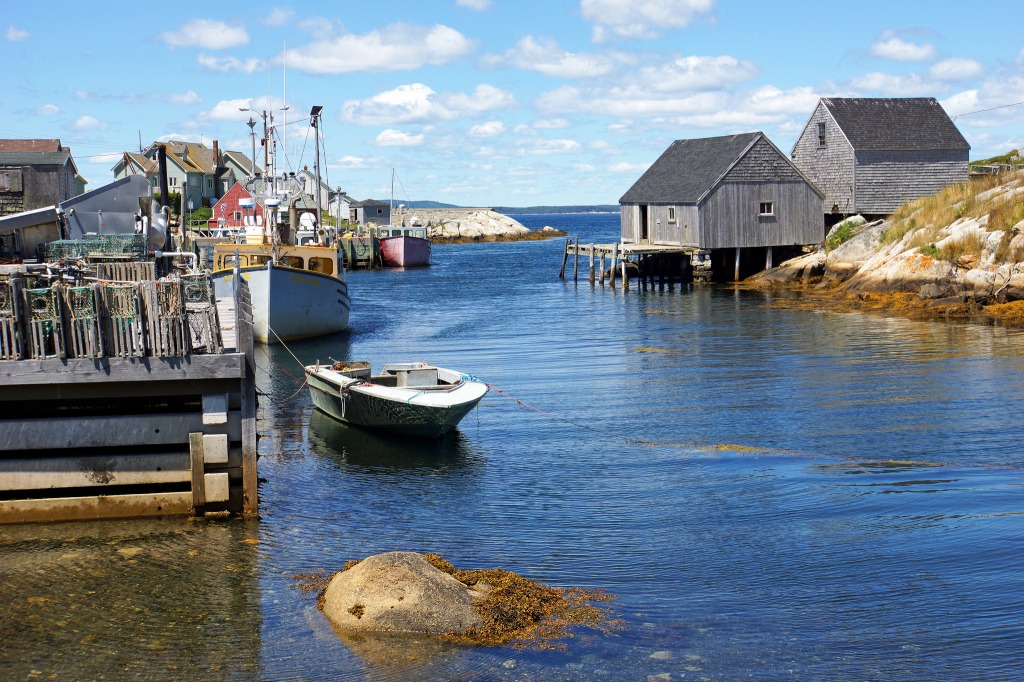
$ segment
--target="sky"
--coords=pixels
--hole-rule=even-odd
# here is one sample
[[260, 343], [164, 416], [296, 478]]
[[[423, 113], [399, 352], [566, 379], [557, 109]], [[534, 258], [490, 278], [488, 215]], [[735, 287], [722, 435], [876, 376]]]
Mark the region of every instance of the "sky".
[[1020, 1], [864, 0], [849, 2], [790, 0], [398, 0], [285, 3], [269, 1], [144, 3], [0, 0], [0, 62], [5, 65], [0, 110], [0, 138], [60, 138], [92, 190], [113, 180], [112, 168], [123, 152], [169, 139], [194, 141], [251, 154], [250, 116], [261, 134], [264, 116], [277, 135], [277, 172], [315, 166], [315, 145], [309, 117], [312, 106], [322, 106], [322, 176], [357, 199], [390, 199], [394, 169], [396, 202], [427, 199], [466, 206], [512, 206], [614, 204], [673, 140], [762, 131], [787, 155], [820, 97], [937, 97], [971, 145], [974, 160], [1024, 147], [1024, 8]]

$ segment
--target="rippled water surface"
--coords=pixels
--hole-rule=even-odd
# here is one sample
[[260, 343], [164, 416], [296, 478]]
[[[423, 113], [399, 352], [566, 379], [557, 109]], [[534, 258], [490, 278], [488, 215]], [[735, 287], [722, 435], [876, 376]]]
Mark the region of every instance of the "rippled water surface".
[[[1024, 402], [1024, 332], [999, 328], [915, 322], [875, 315], [785, 309], [764, 295], [724, 287], [615, 291], [588, 284], [582, 260], [580, 284], [556, 279], [563, 242], [542, 242], [436, 247], [430, 269], [350, 273], [354, 303], [351, 332], [290, 347], [300, 360], [428, 361], [475, 375], [505, 392], [492, 391], [456, 432], [437, 442], [398, 440], [340, 425], [312, 408], [298, 365], [286, 349], [257, 350], [261, 386], [260, 522], [147, 521], [0, 528], [0, 590], [9, 606], [0, 616], [0, 668], [12, 678], [70, 678], [587, 680], [596, 679], [970, 679], [1024, 679], [1024, 462], [1020, 407]], [[624, 627], [610, 635], [579, 629], [564, 651], [447, 648], [424, 641], [342, 641], [291, 578], [299, 572], [338, 569], [347, 560], [389, 550], [434, 551], [461, 567], [501, 567], [553, 585], [601, 588], [616, 595], [612, 608]], [[614, 239], [618, 216], [526, 216], [524, 225], [564, 227], [583, 241]]]

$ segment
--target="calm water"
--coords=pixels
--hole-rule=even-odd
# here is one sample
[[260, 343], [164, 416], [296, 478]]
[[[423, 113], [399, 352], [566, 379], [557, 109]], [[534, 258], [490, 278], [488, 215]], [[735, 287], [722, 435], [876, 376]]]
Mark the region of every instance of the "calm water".
[[[436, 247], [430, 269], [351, 273], [352, 332], [290, 348], [304, 362], [333, 358], [430, 362], [472, 373], [537, 409], [529, 410], [493, 390], [453, 435], [438, 443], [400, 442], [341, 426], [312, 409], [307, 392], [291, 379], [302, 371], [285, 349], [256, 350], [261, 372], [260, 523], [164, 521], [0, 528], [0, 591], [9, 605], [0, 617], [0, 667], [8, 678], [75, 678], [584, 680], [709, 679], [1024, 679], [1024, 459], [1019, 408], [1024, 402], [1024, 331], [916, 322], [870, 315], [792, 310], [774, 306], [761, 294], [719, 288], [630, 291], [557, 280], [562, 241]], [[435, 551], [461, 567], [501, 567], [553, 585], [602, 588], [618, 596], [612, 608], [625, 627], [611, 636], [580, 630], [564, 652], [454, 649], [407, 641], [342, 642], [291, 579], [297, 572], [339, 568], [346, 560], [388, 550]], [[528, 227], [561, 226], [585, 241], [609, 241], [617, 234], [617, 216], [525, 216]]]

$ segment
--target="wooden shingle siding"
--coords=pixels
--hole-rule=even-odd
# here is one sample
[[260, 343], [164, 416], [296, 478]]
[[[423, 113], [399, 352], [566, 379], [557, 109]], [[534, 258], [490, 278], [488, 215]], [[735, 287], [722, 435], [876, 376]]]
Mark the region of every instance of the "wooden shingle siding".
[[[837, 207], [839, 213], [852, 213], [854, 209], [854, 189], [853, 176], [855, 157], [853, 148], [823, 104], [819, 102], [818, 106], [796, 143], [792, 152], [793, 161], [814, 184], [826, 194], [823, 203], [824, 212], [832, 212], [832, 206]], [[819, 145], [818, 123], [825, 123], [826, 143], [824, 147]]]
[[621, 240], [625, 243], [634, 243], [637, 232], [637, 211], [638, 207], [634, 204], [620, 204], [620, 230]]
[[765, 138], [761, 138], [751, 148], [736, 164], [729, 172], [725, 179], [727, 181], [751, 181], [755, 182], [794, 181], [804, 181], [799, 173], [786, 158], [780, 155], [776, 150]]
[[[724, 182], [717, 186], [700, 206], [699, 240], [701, 248], [712, 249], [810, 244], [820, 242], [823, 237], [821, 196], [809, 185], [802, 180], [798, 182]], [[773, 202], [774, 216], [759, 216], [760, 202]]]
[[968, 172], [968, 152], [935, 150], [931, 151], [865, 151], [856, 153], [856, 209], [860, 212], [877, 214], [890, 213], [904, 203], [938, 191], [946, 186], [964, 182]]

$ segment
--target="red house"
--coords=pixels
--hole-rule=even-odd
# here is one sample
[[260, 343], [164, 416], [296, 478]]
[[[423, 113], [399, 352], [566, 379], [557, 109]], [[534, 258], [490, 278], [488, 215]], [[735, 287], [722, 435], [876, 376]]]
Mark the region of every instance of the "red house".
[[212, 208], [212, 216], [209, 222], [211, 228], [223, 227], [232, 228], [242, 227], [244, 224], [243, 220], [246, 215], [252, 215], [262, 217], [264, 213], [264, 207], [258, 202], [254, 202], [254, 208], [244, 208], [239, 204], [242, 199], [254, 200], [253, 195], [240, 183], [236, 182], [223, 197], [218, 200]]

